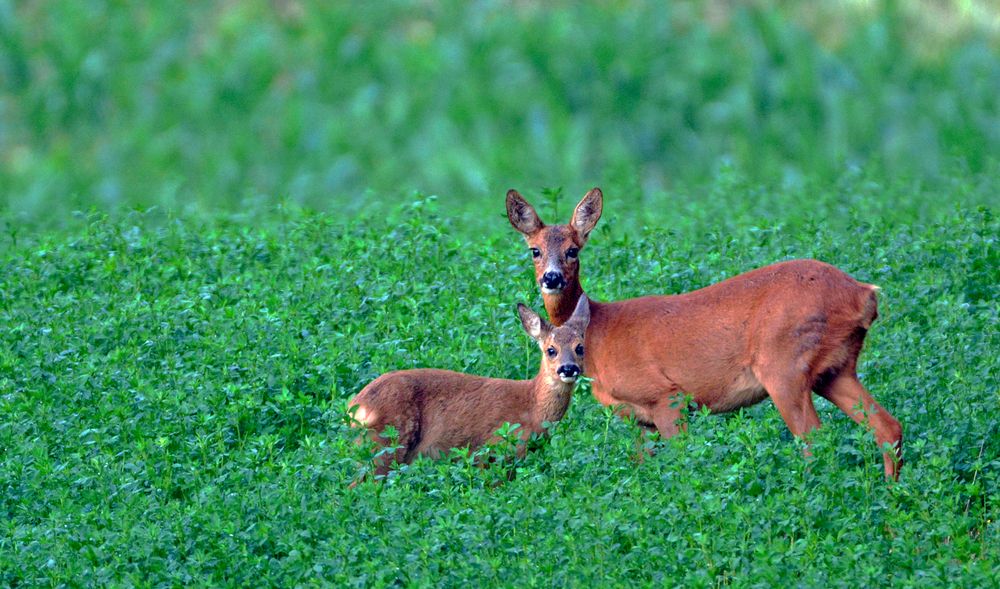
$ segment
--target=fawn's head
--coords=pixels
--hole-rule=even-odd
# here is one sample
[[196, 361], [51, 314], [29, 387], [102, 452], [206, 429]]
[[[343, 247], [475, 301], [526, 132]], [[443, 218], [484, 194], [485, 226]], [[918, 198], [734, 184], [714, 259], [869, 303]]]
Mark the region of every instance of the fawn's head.
[[549, 295], [561, 293], [568, 286], [577, 284], [579, 267], [578, 255], [601, 216], [604, 196], [599, 188], [593, 188], [583, 198], [576, 207], [568, 224], [547, 226], [542, 221], [533, 207], [515, 190], [509, 190], [506, 197], [506, 206], [509, 221], [526, 239], [534, 260], [536, 279], [543, 293]]
[[528, 307], [518, 303], [518, 312], [525, 331], [537, 342], [542, 351], [541, 374], [551, 381], [559, 380], [565, 383], [573, 383], [582, 372], [585, 352], [584, 337], [590, 318], [589, 301], [586, 296], [581, 296], [571, 318], [561, 326], [553, 326]]

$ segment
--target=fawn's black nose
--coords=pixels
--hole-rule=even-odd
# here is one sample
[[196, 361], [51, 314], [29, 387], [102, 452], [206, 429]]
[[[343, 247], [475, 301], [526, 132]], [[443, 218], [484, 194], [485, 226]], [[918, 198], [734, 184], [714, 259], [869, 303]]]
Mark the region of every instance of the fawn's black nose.
[[564, 364], [559, 366], [557, 370], [557, 374], [562, 378], [567, 379], [574, 379], [580, 375], [581, 371], [578, 365], [574, 364]]
[[547, 289], [560, 290], [566, 285], [565, 280], [561, 272], [553, 271], [549, 271], [544, 273], [540, 281], [542, 287]]

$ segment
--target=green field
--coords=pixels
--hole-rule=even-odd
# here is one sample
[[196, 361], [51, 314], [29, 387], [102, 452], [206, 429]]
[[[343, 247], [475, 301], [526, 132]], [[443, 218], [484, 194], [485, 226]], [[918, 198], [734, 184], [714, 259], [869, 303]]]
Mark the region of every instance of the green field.
[[[159, 7], [96, 1], [12, 3], [0, 4], [0, 586], [929, 586], [1000, 587], [1000, 14], [986, 2], [832, 2], [818, 14], [786, 2], [728, 3], [386, 3], [215, 2]], [[587, 188], [604, 188], [605, 214], [581, 256], [583, 286], [597, 300], [688, 291], [775, 261], [814, 256], [881, 287], [880, 311], [858, 368], [868, 389], [904, 425], [905, 463], [899, 483], [886, 484], [873, 436], [822, 399], [815, 399], [823, 423], [807, 460], [770, 402], [724, 416], [691, 412], [686, 434], [649, 442], [655, 455], [635, 461], [639, 430], [597, 404], [584, 383], [548, 442], [524, 459], [482, 470], [475, 454], [403, 466], [384, 482], [347, 489], [366, 459], [345, 423], [345, 400], [389, 369], [436, 367], [506, 378], [531, 378], [540, 352], [519, 326], [516, 302], [542, 309], [526, 246], [504, 217], [504, 191], [517, 187], [549, 222], [564, 222]]]

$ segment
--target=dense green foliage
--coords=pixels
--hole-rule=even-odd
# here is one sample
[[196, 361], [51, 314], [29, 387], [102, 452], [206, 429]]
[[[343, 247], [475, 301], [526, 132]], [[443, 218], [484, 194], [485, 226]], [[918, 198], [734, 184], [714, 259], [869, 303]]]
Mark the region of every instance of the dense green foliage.
[[[413, 3], [206, 2], [202, 3], [0, 2], [0, 554], [2, 586], [387, 586], [996, 586], [1000, 573], [1000, 217], [1000, 102], [996, 30], [938, 9], [940, 3], [840, 3], [815, 14], [778, 1], [737, 9], [725, 3]], [[345, 401], [380, 372], [423, 365], [518, 379], [534, 376], [540, 353], [516, 320], [516, 301], [541, 308], [524, 243], [503, 218], [503, 191], [519, 187], [547, 220], [565, 221], [578, 197], [593, 184], [606, 189], [605, 215], [581, 256], [584, 288], [597, 300], [687, 291], [783, 258], [817, 257], [881, 287], [880, 313], [862, 354], [861, 377], [873, 395], [903, 423], [906, 461], [899, 483], [886, 484], [872, 434], [817, 397], [821, 420], [808, 461], [769, 402], [724, 417], [692, 412], [688, 432], [655, 444], [655, 455], [637, 464], [638, 430], [596, 403], [583, 384], [548, 442], [522, 460], [481, 470], [472, 454], [395, 470], [384, 484], [347, 489], [367, 458], [345, 424]], [[961, 14], [982, 14], [982, 3], [971, 0]]]
[[[900, 484], [886, 486], [873, 438], [824, 401], [816, 401], [827, 426], [817, 434], [810, 467], [770, 403], [724, 417], [692, 415], [689, 433], [666, 442], [640, 466], [631, 461], [637, 434], [580, 390], [549, 444], [517, 465], [517, 480], [494, 487], [503, 472], [478, 469], [467, 460], [416, 463], [379, 487], [344, 488], [358, 470], [359, 456], [343, 426], [344, 400], [381, 371], [433, 365], [504, 377], [533, 376], [540, 353], [516, 324], [514, 301], [538, 301], [523, 243], [500, 218], [478, 239], [428, 199], [398, 209], [400, 223], [372, 218], [349, 223], [295, 210], [260, 228], [226, 220], [175, 220], [163, 225], [136, 214], [112, 221], [91, 217], [70, 233], [24, 237], [3, 256], [0, 313], [0, 432], [3, 529], [0, 535], [0, 580], [6, 584], [84, 582], [290, 584], [307, 579], [357, 585], [393, 583], [466, 586], [469, 581], [713, 585], [744, 579], [771, 586], [794, 578], [809, 586], [959, 583], [986, 587], [998, 574], [1000, 441], [997, 430], [999, 223], [988, 210], [942, 210], [933, 224], [903, 223], [899, 214], [872, 221], [861, 203], [838, 216], [831, 199], [817, 198], [818, 214], [775, 196], [781, 216], [749, 214], [730, 222], [698, 218], [672, 229], [621, 224], [610, 196], [607, 217], [583, 254], [586, 288], [599, 299], [692, 289], [752, 267], [792, 256], [819, 256], [883, 287], [882, 310], [863, 357], [862, 378], [905, 427], [907, 461]], [[892, 195], [891, 186], [848, 185], [843, 190]], [[735, 204], [751, 194], [737, 183], [724, 187]]]

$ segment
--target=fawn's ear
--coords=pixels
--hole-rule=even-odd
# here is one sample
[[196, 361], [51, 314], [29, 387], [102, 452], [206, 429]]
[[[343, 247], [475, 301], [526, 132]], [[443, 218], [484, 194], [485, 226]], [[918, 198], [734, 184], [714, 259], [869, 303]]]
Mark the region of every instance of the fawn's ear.
[[526, 332], [535, 340], [539, 341], [546, 337], [551, 328], [551, 326], [535, 312], [523, 304], [519, 303], [517, 307], [522, 324]]
[[589, 300], [585, 295], [581, 295], [573, 313], [565, 325], [569, 326], [582, 335], [585, 334], [590, 321], [590, 305]]
[[575, 209], [571, 219], [570, 224], [577, 232], [581, 241], [585, 243], [587, 239], [599, 220], [601, 216], [603, 208], [603, 196], [602, 192], [599, 188], [595, 187], [588, 192], [578, 204]]
[[541, 229], [545, 226], [535, 210], [516, 190], [512, 189], [507, 192], [506, 199], [506, 206], [508, 218], [513, 227], [526, 236], [532, 235]]

